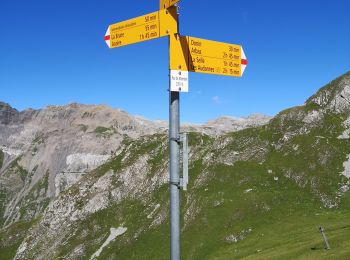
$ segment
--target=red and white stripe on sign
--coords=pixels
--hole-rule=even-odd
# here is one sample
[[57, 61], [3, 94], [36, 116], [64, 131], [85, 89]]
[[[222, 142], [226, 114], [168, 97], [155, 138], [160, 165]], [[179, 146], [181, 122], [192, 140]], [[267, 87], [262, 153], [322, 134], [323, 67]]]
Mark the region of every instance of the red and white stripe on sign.
[[109, 26], [105, 34], [104, 39], [109, 48], [110, 48], [110, 28]]
[[248, 61], [244, 52], [243, 48], [241, 46], [241, 76], [243, 75], [244, 71], [245, 70], [248, 63]]

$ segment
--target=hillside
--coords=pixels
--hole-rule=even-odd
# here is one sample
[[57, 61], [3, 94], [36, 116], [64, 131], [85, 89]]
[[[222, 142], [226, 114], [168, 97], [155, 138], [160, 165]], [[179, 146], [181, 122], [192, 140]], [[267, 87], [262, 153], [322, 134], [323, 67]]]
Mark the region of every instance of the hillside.
[[[0, 179], [2, 228], [0, 232], [0, 254], [3, 259], [89, 259], [95, 257], [101, 259], [169, 259], [168, 180], [168, 148], [166, 124], [133, 117], [122, 111], [100, 106], [73, 105], [20, 112], [3, 103], [0, 106]], [[220, 118], [202, 126], [188, 125], [185, 130], [190, 130], [190, 183], [188, 192], [181, 192], [182, 220], [182, 259], [278, 259], [291, 258], [348, 259], [350, 255], [350, 180], [350, 73], [346, 73], [322, 88], [301, 106], [282, 111], [272, 119], [264, 117], [243, 124], [232, 118]], [[332, 250], [323, 250], [322, 238], [318, 230], [318, 226], [324, 226]]]

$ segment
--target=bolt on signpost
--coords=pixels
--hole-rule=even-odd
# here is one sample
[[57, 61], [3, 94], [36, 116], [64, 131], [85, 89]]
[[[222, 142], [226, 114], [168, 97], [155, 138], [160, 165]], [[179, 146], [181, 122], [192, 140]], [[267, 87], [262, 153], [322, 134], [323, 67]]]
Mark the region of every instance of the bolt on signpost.
[[[180, 188], [187, 191], [188, 177], [188, 138], [186, 133], [180, 135], [180, 92], [188, 92], [189, 87], [188, 72], [192, 72], [241, 77], [247, 65], [247, 60], [244, 52], [242, 46], [238, 45], [218, 42], [187, 36], [181, 36], [179, 32], [177, 4], [181, 0], [160, 0], [160, 10], [149, 14], [114, 24], [109, 26], [105, 35], [104, 40], [110, 48], [115, 48], [144, 41], [158, 38], [166, 36], [169, 38], [169, 151], [169, 157], [170, 210], [170, 218], [171, 260], [180, 260]], [[183, 178], [180, 178], [180, 143], [183, 142]]]

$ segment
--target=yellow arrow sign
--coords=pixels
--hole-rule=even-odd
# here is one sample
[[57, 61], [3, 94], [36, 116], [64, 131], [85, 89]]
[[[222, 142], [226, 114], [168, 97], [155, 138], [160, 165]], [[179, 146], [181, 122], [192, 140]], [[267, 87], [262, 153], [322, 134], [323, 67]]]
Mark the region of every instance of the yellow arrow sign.
[[110, 25], [108, 28], [104, 38], [107, 45], [111, 48], [121, 47], [127, 45], [135, 43], [153, 39], [165, 36], [172, 34], [177, 33], [177, 23], [178, 19], [176, 9], [175, 7], [170, 7], [169, 9], [165, 9], [142, 16], [125, 21]]
[[219, 42], [186, 36], [175, 36], [170, 38], [170, 70], [181, 70], [195, 72], [239, 77], [242, 76], [247, 64], [247, 60], [243, 50], [242, 46], [238, 45]]
[[169, 61], [170, 63], [170, 70], [190, 71], [188, 40], [188, 37], [182, 36], [176, 34], [169, 37], [170, 41], [170, 49], [169, 47], [170, 57]]
[[178, 3], [181, 0], [160, 0], [160, 10], [169, 8], [170, 7]]

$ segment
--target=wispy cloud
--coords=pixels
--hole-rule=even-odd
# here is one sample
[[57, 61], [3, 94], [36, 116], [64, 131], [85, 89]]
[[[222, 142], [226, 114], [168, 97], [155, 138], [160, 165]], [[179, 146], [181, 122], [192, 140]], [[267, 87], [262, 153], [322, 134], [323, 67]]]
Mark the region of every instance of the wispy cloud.
[[213, 96], [212, 98], [212, 102], [216, 105], [224, 105], [230, 103], [230, 101], [221, 97], [216, 95], [217, 96]]
[[214, 96], [213, 95], [212, 100], [216, 105], [217, 103], [217, 105], [222, 103], [221, 98], [218, 96]]

